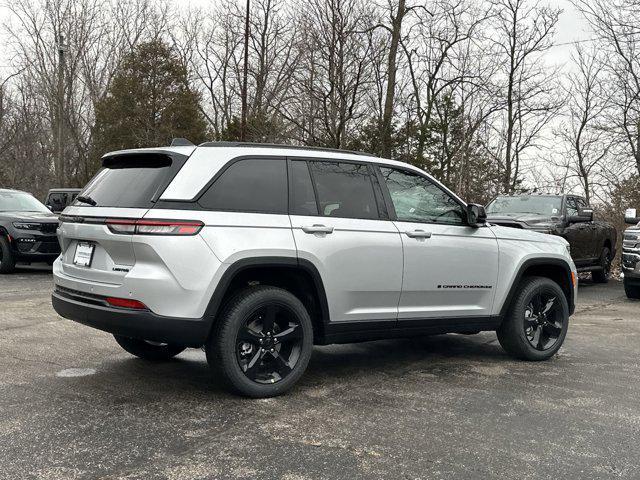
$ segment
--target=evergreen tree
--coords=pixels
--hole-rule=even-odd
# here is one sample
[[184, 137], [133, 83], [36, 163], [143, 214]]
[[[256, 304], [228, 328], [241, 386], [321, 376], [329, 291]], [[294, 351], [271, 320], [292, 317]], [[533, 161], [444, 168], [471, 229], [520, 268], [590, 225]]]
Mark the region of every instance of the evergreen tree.
[[157, 40], [142, 44], [125, 57], [113, 79], [106, 95], [96, 106], [96, 122], [94, 132], [94, 152], [97, 157], [109, 151], [130, 148], [150, 147], [169, 144], [174, 137], [184, 137], [195, 143], [203, 142], [206, 137], [206, 125], [204, 117], [199, 107], [199, 94], [190, 88], [186, 68], [175, 53], [161, 41]]

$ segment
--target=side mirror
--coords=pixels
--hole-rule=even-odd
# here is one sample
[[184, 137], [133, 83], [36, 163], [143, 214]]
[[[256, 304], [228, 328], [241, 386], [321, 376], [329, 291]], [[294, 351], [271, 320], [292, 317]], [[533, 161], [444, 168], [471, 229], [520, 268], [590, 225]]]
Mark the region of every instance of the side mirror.
[[467, 204], [467, 221], [470, 226], [477, 227], [484, 225], [486, 222], [487, 217], [485, 209], [483, 205], [477, 204]]
[[576, 223], [589, 222], [593, 221], [594, 213], [593, 208], [589, 207], [580, 207], [577, 215], [571, 216], [567, 218], [568, 223]]
[[630, 208], [625, 211], [624, 220], [625, 218], [625, 223], [630, 224], [634, 224], [634, 225], [640, 222], [640, 218], [637, 214], [637, 210], [634, 208]]
[[44, 205], [51, 211], [53, 212], [53, 206], [49, 204]]

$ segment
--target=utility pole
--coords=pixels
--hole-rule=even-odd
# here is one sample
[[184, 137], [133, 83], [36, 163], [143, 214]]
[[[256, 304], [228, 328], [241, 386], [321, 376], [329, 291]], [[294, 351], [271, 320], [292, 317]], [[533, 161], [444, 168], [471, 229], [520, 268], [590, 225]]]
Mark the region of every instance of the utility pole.
[[246, 141], [247, 117], [247, 93], [248, 71], [248, 54], [249, 32], [249, 22], [250, 0], [246, 0], [245, 24], [244, 47], [244, 56], [243, 81], [241, 95], [242, 106], [241, 117], [241, 122], [240, 141]]
[[56, 175], [58, 182], [64, 182], [64, 126], [63, 128], [64, 120], [64, 54], [66, 49], [64, 45], [64, 37], [60, 33], [57, 46], [58, 53], [57, 78], [57, 93], [56, 144]]

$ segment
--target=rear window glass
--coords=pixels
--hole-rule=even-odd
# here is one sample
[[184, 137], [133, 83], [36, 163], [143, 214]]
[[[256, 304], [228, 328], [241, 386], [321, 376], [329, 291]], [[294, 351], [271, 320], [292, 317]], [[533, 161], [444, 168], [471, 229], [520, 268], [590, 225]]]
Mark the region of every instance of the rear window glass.
[[[138, 154], [106, 159], [103, 163], [103, 167], [81, 192], [80, 196], [91, 199], [98, 207], [116, 207], [147, 208], [152, 206], [154, 198], [157, 194], [161, 193], [175, 174], [184, 160], [173, 159], [167, 155], [157, 154]], [[90, 206], [76, 199], [73, 205], [80, 206]]]
[[287, 180], [286, 161], [282, 159], [244, 159], [231, 164], [201, 197], [198, 204], [208, 210], [234, 211], [264, 213], [287, 213]]

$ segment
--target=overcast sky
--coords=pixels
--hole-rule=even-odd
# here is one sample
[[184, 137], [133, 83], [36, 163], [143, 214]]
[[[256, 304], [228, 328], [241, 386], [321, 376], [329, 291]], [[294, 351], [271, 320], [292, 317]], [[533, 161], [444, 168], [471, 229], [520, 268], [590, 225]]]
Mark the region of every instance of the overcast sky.
[[[547, 54], [547, 59], [550, 64], [565, 66], [569, 65], [572, 45], [567, 43], [590, 38], [591, 33], [586, 22], [582, 16], [568, 0], [548, 0], [548, 4], [563, 9], [559, 19], [555, 40], [557, 44]], [[9, 66], [10, 62], [9, 53], [7, 48], [0, 48], [0, 61], [2, 76], [10, 71]], [[216, 0], [189, 0], [192, 4], [200, 6], [206, 6]], [[0, 22], [4, 24], [8, 18], [8, 11], [4, 8], [0, 6]]]

